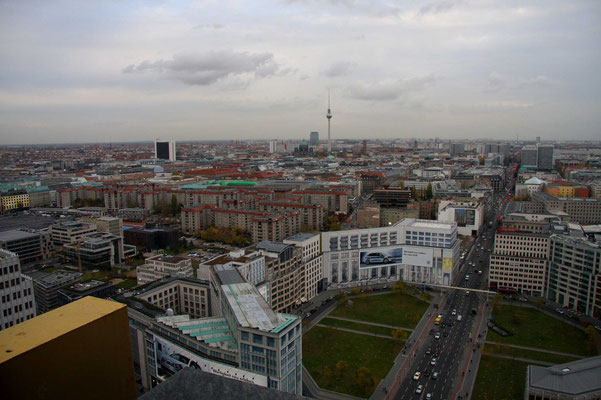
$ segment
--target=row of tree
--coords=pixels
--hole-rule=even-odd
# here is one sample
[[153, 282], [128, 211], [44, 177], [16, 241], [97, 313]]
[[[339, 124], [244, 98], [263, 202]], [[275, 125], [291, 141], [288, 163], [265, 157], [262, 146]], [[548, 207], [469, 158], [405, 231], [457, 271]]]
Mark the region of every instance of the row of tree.
[[194, 235], [199, 238], [208, 242], [219, 242], [233, 245], [239, 247], [244, 247], [250, 245], [251, 241], [250, 234], [239, 227], [231, 228], [233, 229], [225, 228], [217, 228], [212, 226]]

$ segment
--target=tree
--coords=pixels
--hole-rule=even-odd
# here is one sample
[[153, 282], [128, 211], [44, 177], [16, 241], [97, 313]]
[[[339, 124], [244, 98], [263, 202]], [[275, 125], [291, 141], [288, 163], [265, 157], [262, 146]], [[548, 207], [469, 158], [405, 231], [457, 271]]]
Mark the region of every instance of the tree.
[[537, 298], [534, 303], [537, 308], [542, 308], [545, 304], [545, 302], [543, 298]]
[[331, 369], [326, 365], [325, 364], [322, 368], [321, 374], [321, 378], [323, 382], [326, 386], [330, 386], [332, 381], [333, 375]]
[[405, 188], [404, 180], [403, 182], [401, 179], [399, 186], [401, 189]]
[[596, 351], [598, 343], [598, 335], [595, 329], [592, 325], [589, 324], [585, 329], [585, 333], [587, 337], [587, 348], [588, 346], [590, 352], [592, 353], [596, 353]]
[[368, 368], [362, 366], [357, 370], [355, 378], [355, 384], [358, 390], [362, 395], [366, 397], [372, 393], [375, 385], [375, 381], [371, 372]]
[[425, 196], [426, 200], [429, 200], [433, 198], [433, 192], [432, 183], [428, 183], [427, 189], [426, 190], [426, 194]]
[[405, 331], [401, 329], [397, 329], [392, 331], [392, 335], [393, 339], [396, 343], [400, 345], [401, 344], [408, 338], [408, 333]]
[[345, 374], [348, 365], [347, 362], [341, 360], [336, 364], [335, 369], [336, 367], [336, 374], [338, 378], [341, 378]]
[[343, 292], [339, 292], [336, 296], [336, 300], [337, 300], [339, 304], [345, 304], [348, 300], [348, 296], [347, 294]]
[[355, 296], [359, 295], [361, 293], [361, 289], [357, 287], [355, 287], [351, 289], [351, 294]]
[[174, 216], [178, 214], [179, 212], [179, 208], [180, 208], [178, 204], [176, 195], [174, 193], [171, 198], [170, 208], [171, 214], [172, 215]]
[[494, 312], [494, 310], [498, 310], [501, 308], [501, 304], [503, 300], [503, 296], [500, 294], [498, 293], [493, 297], [492, 302], [492, 308]]

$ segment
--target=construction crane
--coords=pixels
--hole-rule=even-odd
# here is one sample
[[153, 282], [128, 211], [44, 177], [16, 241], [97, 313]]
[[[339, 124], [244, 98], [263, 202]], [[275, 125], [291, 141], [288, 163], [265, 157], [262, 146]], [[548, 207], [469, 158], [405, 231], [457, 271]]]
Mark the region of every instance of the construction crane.
[[[77, 241], [76, 245], [77, 253], [78, 271], [83, 274], [82, 270], [81, 253], [80, 249], [82, 240], [83, 240], [83, 237]], [[63, 245], [64, 246], [60, 248], [52, 251], [51, 252], [54, 257], [56, 255], [64, 252], [68, 249]], [[66, 258], [64, 254], [60, 255], [64, 258], [62, 259]]]

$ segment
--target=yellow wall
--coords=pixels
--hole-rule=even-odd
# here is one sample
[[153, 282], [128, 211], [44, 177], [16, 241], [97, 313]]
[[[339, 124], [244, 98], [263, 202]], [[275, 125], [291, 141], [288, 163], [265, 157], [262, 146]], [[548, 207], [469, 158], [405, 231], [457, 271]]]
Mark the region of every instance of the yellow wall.
[[3, 399], [136, 399], [136, 391], [127, 312], [127, 307], [123, 304], [91, 297], [86, 297], [0, 332], [0, 385]]
[[574, 197], [575, 189], [573, 186], [549, 186], [551, 187], [546, 187], [545, 190], [548, 194], [558, 197]]
[[8, 210], [15, 209], [19, 207], [30, 207], [30, 201], [29, 194], [20, 194], [18, 195], [14, 195], [6, 196], [2, 197], [2, 210]]

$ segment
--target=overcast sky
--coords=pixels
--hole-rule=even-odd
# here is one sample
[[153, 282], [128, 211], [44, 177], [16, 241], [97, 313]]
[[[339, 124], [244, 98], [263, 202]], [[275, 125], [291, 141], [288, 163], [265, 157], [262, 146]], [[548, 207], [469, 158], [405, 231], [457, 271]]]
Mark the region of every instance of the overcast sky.
[[310, 131], [319, 130], [321, 138], [327, 137], [327, 92], [331, 91], [333, 138], [409, 138], [414, 137], [519, 139], [601, 139], [601, 0], [486, 1], [270, 0], [159, 1], [89, 0], [0, 0], [0, 144], [151, 140], [157, 138], [181, 140], [271, 138], [308, 138]]

